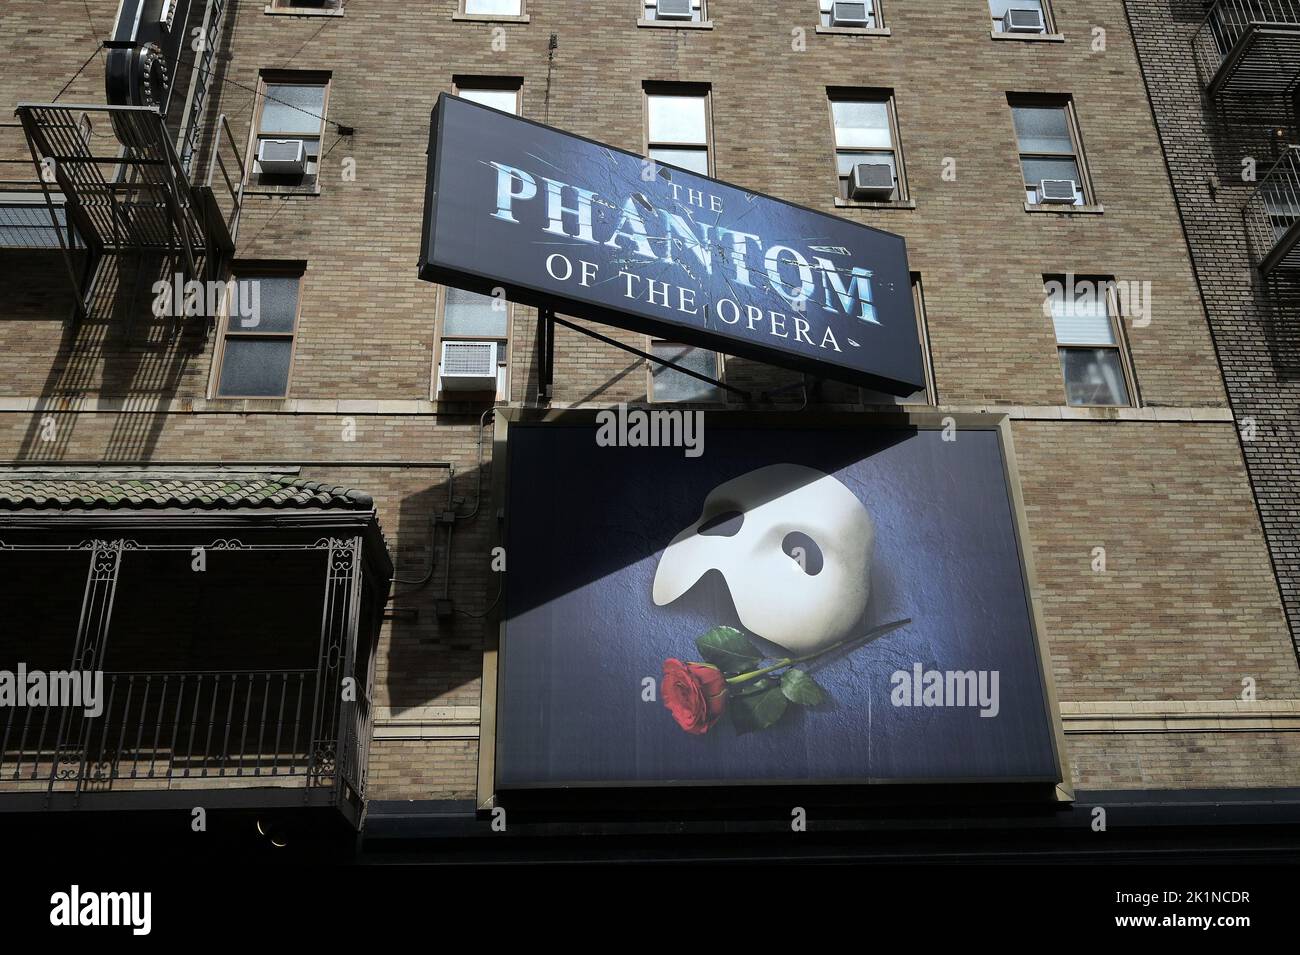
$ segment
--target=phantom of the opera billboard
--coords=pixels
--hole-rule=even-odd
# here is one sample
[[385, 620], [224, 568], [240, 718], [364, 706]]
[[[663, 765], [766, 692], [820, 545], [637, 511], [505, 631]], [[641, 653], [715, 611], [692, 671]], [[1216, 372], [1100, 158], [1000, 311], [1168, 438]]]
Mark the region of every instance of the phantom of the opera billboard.
[[444, 94], [432, 114], [420, 277], [486, 294], [500, 290], [512, 301], [903, 395], [923, 387], [923, 363], [903, 237], [788, 203]]
[[[884, 425], [780, 415], [775, 421], [624, 408], [534, 416], [505, 411], [503, 476], [505, 583], [494, 684], [495, 740], [486, 740], [497, 792], [552, 788], [831, 783], [1026, 783], [1050, 790], [1061, 780], [1061, 737], [1030, 596], [1032, 572], [1022, 537], [1019, 499], [1006, 419], [894, 416]], [[653, 441], [680, 425], [677, 442]]]

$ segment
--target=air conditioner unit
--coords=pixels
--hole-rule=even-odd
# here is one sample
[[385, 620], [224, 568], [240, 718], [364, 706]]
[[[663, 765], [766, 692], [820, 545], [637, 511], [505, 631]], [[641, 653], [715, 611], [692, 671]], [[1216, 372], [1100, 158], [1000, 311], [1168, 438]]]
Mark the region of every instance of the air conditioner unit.
[[496, 391], [498, 378], [498, 343], [490, 341], [443, 341], [439, 373], [440, 389], [450, 391]]
[[257, 159], [262, 173], [276, 175], [305, 175], [307, 162], [305, 143], [302, 139], [279, 140], [275, 139], [262, 139], [259, 144]]
[[692, 0], [658, 0], [656, 7], [658, 19], [681, 19], [688, 20], [692, 19]]
[[871, 4], [867, 2], [836, 2], [832, 3], [831, 20], [832, 26], [855, 27], [867, 27], [871, 25]]
[[1003, 19], [1003, 26], [1004, 32], [1013, 33], [1044, 33], [1046, 28], [1042, 10], [1035, 8], [1009, 8], [1006, 12]]
[[857, 201], [886, 200], [891, 199], [894, 189], [894, 178], [892, 168], [886, 163], [863, 163], [854, 166], [850, 181], [850, 198]]
[[1038, 194], [1040, 203], [1074, 204], [1077, 196], [1077, 186], [1074, 180], [1042, 180], [1039, 184]]

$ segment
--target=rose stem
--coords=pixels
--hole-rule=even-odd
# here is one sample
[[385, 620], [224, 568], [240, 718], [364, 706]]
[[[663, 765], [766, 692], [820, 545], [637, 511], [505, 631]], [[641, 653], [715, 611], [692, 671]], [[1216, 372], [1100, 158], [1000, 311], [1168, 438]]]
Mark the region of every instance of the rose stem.
[[875, 628], [863, 635], [842, 640], [818, 651], [795, 658], [786, 658], [767, 667], [728, 678], [724, 681], [729, 684], [746, 682], [776, 670], [815, 658], [852, 643], [861, 642], [874, 637], [882, 636], [911, 622], [911, 617]]

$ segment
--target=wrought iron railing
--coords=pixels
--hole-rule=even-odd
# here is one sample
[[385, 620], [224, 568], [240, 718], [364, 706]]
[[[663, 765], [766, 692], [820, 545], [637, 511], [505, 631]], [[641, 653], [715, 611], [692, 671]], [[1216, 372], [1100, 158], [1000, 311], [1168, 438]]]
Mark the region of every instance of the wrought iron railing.
[[317, 670], [303, 670], [104, 673], [99, 714], [68, 706], [8, 706], [0, 709], [0, 790], [92, 791], [190, 787], [333, 786], [339, 781], [340, 764], [355, 765], [356, 729], [332, 707], [320, 704], [336, 693], [326, 693]]
[[1300, 220], [1300, 147], [1293, 146], [1261, 177], [1258, 184], [1243, 206], [1243, 215], [1252, 259], [1256, 266], [1269, 266], [1281, 240], [1288, 236], [1292, 226]]
[[1199, 74], [1203, 83], [1208, 84], [1213, 80], [1224, 60], [1244, 36], [1253, 29], [1263, 26], [1300, 26], [1300, 0], [1218, 0], [1210, 10], [1193, 37], [1193, 48]]

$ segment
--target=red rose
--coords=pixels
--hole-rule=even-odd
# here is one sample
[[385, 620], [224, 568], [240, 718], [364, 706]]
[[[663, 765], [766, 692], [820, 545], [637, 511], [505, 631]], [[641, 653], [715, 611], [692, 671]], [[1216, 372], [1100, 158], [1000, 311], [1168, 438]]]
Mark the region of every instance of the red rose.
[[665, 660], [661, 696], [665, 705], [682, 729], [693, 735], [703, 735], [720, 719], [725, 709], [727, 688], [724, 675], [717, 667], [707, 664], [687, 663], [671, 658]]

